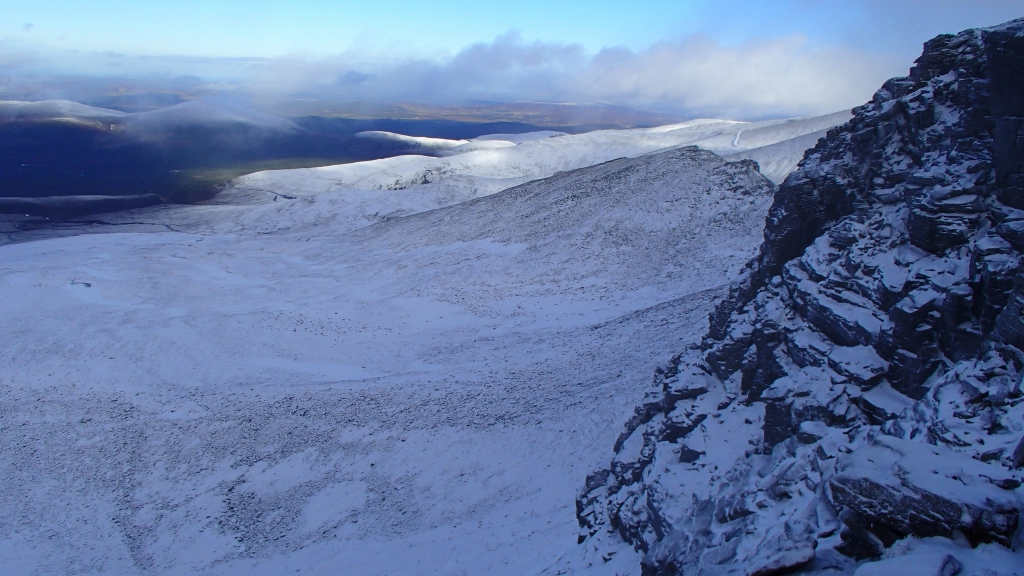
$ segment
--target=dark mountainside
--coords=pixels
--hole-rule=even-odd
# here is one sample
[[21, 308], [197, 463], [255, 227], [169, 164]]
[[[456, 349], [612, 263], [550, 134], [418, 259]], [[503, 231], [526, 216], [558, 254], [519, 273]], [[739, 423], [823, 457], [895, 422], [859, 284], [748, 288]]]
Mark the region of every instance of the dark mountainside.
[[[887, 558], [864, 573], [885, 573], [956, 574], [990, 543], [1019, 550], [1022, 546], [1024, 439], [1024, 268], [1024, 19], [996, 27], [940, 36], [928, 42], [908, 77], [889, 80], [848, 124], [829, 131], [778, 190], [767, 220], [762, 247], [713, 314], [704, 341], [657, 370], [654, 385], [619, 438], [609, 468], [591, 474], [577, 502], [582, 541], [602, 531], [615, 532], [644, 553], [643, 574], [774, 574], [855, 569], [854, 560]], [[950, 554], [922, 554], [907, 537], [949, 537]], [[1019, 573], [1020, 567], [991, 564], [989, 574]]]

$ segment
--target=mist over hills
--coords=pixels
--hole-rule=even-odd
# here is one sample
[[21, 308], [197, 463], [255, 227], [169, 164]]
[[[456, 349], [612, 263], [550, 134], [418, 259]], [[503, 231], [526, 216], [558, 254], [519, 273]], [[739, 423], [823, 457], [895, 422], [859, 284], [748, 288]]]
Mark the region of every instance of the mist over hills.
[[[149, 111], [129, 113], [66, 101], [0, 102], [0, 213], [37, 215], [53, 219], [166, 203], [187, 203], [210, 199], [232, 178], [259, 170], [331, 165], [400, 156], [404, 154], [447, 156], [479, 149], [492, 149], [522, 142], [521, 138], [497, 140], [494, 134], [556, 134], [588, 132], [607, 125], [540, 126], [518, 122], [471, 122], [441, 119], [364, 119], [312, 116], [285, 118], [222, 100], [195, 100]], [[758, 132], [767, 130], [765, 144], [798, 135], [807, 137], [809, 124], [797, 121], [791, 134], [778, 121], [755, 124], [735, 124], [745, 130], [743, 151], [755, 145]], [[726, 153], [736, 153], [738, 140], [726, 129], [726, 135], [707, 141], [707, 147]], [[822, 118], [812, 131], [819, 131], [842, 120], [840, 116]], [[777, 167], [769, 174], [781, 174], [791, 169], [792, 160]], [[665, 138], [665, 146], [682, 143]], [[471, 143], [467, 140], [480, 137], [490, 139]], [[788, 157], [795, 158], [800, 150], [792, 149]]]
[[[108, 210], [110, 206], [88, 196], [119, 196], [121, 206], [139, 206], [165, 202], [186, 203], [209, 198], [226, 182], [236, 176], [261, 169], [324, 165], [387, 157], [418, 149], [407, 142], [354, 138], [358, 132], [385, 130], [418, 136], [462, 139], [497, 132], [522, 132], [542, 130], [537, 126], [512, 122], [470, 123], [442, 120], [387, 120], [308, 117], [288, 119], [229, 104], [197, 100], [147, 112], [127, 113], [64, 101], [24, 102], [0, 102], [0, 207], [0, 211], [59, 217]], [[14, 198], [75, 197], [21, 202]]]

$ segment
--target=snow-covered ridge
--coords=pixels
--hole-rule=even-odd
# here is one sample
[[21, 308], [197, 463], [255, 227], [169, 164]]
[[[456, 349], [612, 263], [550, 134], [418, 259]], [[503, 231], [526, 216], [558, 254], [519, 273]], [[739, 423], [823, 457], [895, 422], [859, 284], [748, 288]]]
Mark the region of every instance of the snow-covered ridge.
[[[406, 188], [417, 184], [447, 181], [452, 194], [464, 199], [490, 193], [527, 181], [621, 157], [631, 157], [673, 147], [693, 145], [736, 159], [757, 157], [765, 175], [778, 184], [793, 170], [803, 150], [798, 149], [849, 118], [849, 113], [845, 111], [825, 116], [756, 122], [703, 119], [645, 129], [597, 131], [573, 136], [554, 131], [541, 131], [523, 134], [493, 134], [465, 140], [422, 137], [379, 131], [357, 133], [358, 138], [384, 142], [427, 154], [434, 158], [406, 158], [400, 162], [365, 166], [347, 165], [323, 168], [320, 172], [256, 175], [240, 181], [243, 186], [288, 189], [297, 194], [347, 189], [373, 190]], [[120, 129], [143, 136], [181, 127], [230, 125], [279, 133], [296, 133], [304, 130], [290, 120], [227, 103], [199, 99], [152, 111], [137, 113], [125, 113], [62, 100], [36, 102], [0, 101], [0, 120], [45, 120], [94, 125], [104, 129]], [[316, 180], [330, 181], [325, 186]]]
[[[773, 129], [780, 139], [808, 130], [813, 132], [769, 146], [735, 154], [735, 148], [718, 149], [721, 153], [733, 151], [728, 160], [757, 159], [763, 173], [788, 174], [806, 149], [816, 144], [822, 126], [830, 126], [849, 115], [845, 112], [822, 117], [761, 123], [703, 120], [672, 126], [668, 129], [610, 130], [575, 135], [547, 132], [514, 135], [517, 145], [508, 134], [483, 137], [447, 149], [446, 156], [405, 155], [378, 160], [318, 168], [259, 172], [239, 178], [215, 200], [224, 213], [208, 222], [219, 230], [275, 232], [304, 229], [329, 223], [338, 232], [369, 226], [382, 220], [414, 214], [484, 197], [529, 181], [625, 157], [637, 157], [702, 141], [733, 143], [747, 141], [744, 135], [753, 131], [752, 145], [768, 141]], [[465, 146], [492, 145], [497, 147], [463, 152]], [[302, 202], [274, 202], [282, 197], [295, 198]]]
[[119, 111], [94, 107], [75, 102], [64, 100], [26, 101], [0, 101], [0, 119], [8, 121], [38, 121], [43, 120], [93, 125], [98, 122], [113, 123], [122, 121], [129, 114]]
[[545, 139], [554, 137], [565, 136], [567, 133], [556, 131], [537, 131], [533, 132], [514, 134], [490, 134], [471, 139], [475, 142], [490, 141], [494, 140], [501, 141], [506, 141], [515, 144]]
[[[755, 157], [766, 166], [761, 171], [778, 183], [793, 169], [806, 148], [814, 143], [827, 129], [848, 120], [850, 112], [839, 112], [825, 116], [766, 122], [740, 122], [721, 120], [701, 120], [649, 129], [605, 130], [573, 135], [545, 132], [512, 136], [494, 135], [455, 146], [456, 141], [443, 141], [438, 145], [445, 148], [443, 157], [408, 155], [366, 162], [307, 169], [260, 172], [237, 179], [234, 184], [235, 191], [286, 191], [289, 195], [306, 196], [353, 191], [402, 191], [403, 196], [417, 198], [429, 195], [444, 199], [445, 205], [491, 194], [525, 182], [623, 157], [634, 157], [676, 147], [694, 145], [734, 159]], [[417, 143], [429, 140], [403, 137]]]
[[94, 107], [76, 102], [65, 100], [26, 101], [0, 101], [0, 117], [7, 119], [29, 119], [98, 118], [120, 118], [129, 115], [120, 111]]
[[477, 150], [490, 150], [515, 146], [520, 143], [539, 140], [564, 134], [562, 132], [540, 131], [521, 134], [492, 134], [466, 140], [458, 140], [428, 137], [411, 136], [385, 131], [366, 131], [355, 134], [356, 138], [378, 141], [400, 147], [410, 152], [414, 151], [435, 156], [450, 156]]
[[410, 136], [384, 131], [366, 131], [355, 134], [355, 137], [371, 140], [375, 140], [404, 145], [413, 148], [421, 148], [431, 150], [443, 150], [460, 146], [469, 142], [469, 140], [455, 140], [439, 138]]
[[238, 124], [270, 130], [291, 132], [302, 129], [289, 120], [243, 107], [224, 103], [216, 103], [199, 99], [147, 112], [130, 113], [95, 107], [67, 100], [25, 101], [0, 101], [0, 119], [11, 121], [25, 120], [40, 121], [58, 121], [78, 123], [92, 123], [96, 121], [115, 124], [124, 129], [142, 131], [177, 126], [196, 126], [224, 124]]

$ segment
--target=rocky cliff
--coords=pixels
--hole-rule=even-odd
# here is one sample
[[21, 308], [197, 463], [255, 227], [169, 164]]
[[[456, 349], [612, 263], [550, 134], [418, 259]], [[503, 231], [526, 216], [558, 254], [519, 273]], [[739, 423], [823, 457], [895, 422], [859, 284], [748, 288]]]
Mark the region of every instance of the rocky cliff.
[[[885, 559], [880, 565], [864, 564], [859, 570], [891, 570], [912, 541], [949, 542], [957, 551], [913, 564], [928, 573], [957, 574], [977, 549], [1020, 549], [1022, 543], [1024, 440], [1024, 267], [1024, 19], [996, 27], [940, 36], [928, 42], [909, 76], [890, 80], [843, 126], [830, 130], [778, 190], [766, 223], [763, 245], [714, 312], [704, 341], [657, 370], [653, 387], [619, 436], [609, 466], [590, 475], [578, 500], [581, 541], [607, 529], [644, 551], [644, 574], [780, 574], [798, 570], [854, 570], [856, 561]], [[996, 562], [987, 567], [995, 575], [1006, 567]]]

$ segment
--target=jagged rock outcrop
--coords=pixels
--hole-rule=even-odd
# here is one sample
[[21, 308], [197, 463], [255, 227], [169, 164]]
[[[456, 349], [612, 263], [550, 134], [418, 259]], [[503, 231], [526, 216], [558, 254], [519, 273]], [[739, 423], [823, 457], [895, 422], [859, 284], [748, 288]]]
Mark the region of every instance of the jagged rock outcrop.
[[[711, 317], [705, 340], [657, 370], [653, 387], [618, 440], [610, 466], [589, 476], [577, 503], [582, 541], [601, 530], [614, 531], [644, 553], [644, 574], [782, 574], [803, 567], [840, 567], [842, 558], [875, 559], [906, 537], [944, 537], [971, 544], [1022, 547], [1024, 439], [1024, 268], [1024, 19], [996, 27], [940, 36], [928, 42], [908, 77], [889, 80], [847, 125], [830, 130], [778, 190], [766, 223], [764, 244]], [[934, 561], [936, 573], [959, 573], [959, 560], [942, 556]]]

